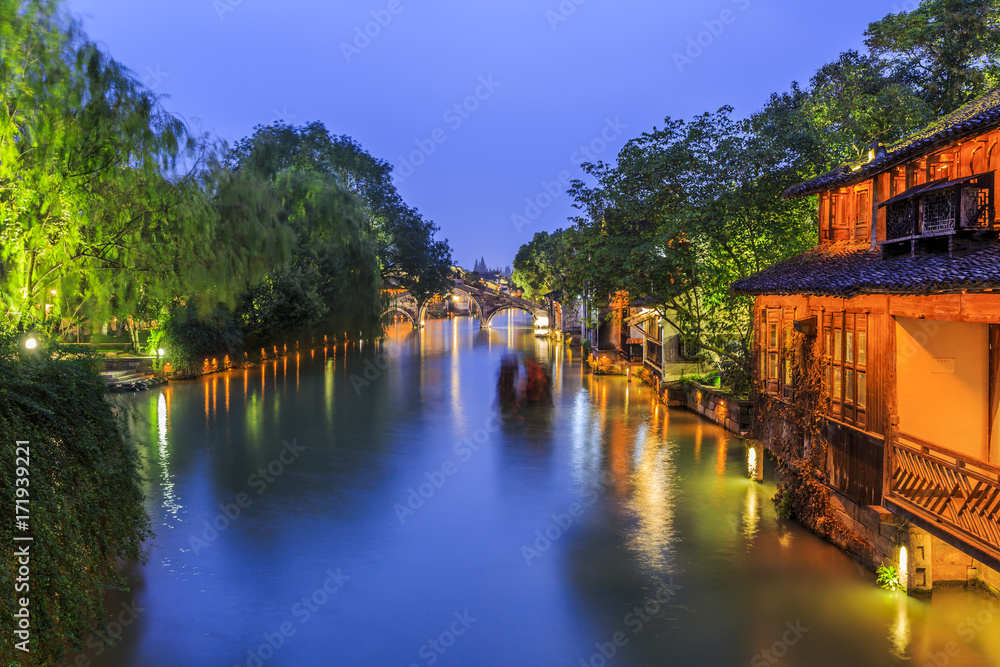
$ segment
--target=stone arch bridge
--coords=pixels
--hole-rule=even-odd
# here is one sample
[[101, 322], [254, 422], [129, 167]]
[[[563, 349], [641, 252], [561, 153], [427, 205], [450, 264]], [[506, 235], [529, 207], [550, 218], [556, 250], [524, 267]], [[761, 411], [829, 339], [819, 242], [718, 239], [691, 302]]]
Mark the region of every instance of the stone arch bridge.
[[[489, 328], [494, 317], [499, 313], [514, 309], [524, 311], [531, 315], [535, 322], [544, 317], [550, 317], [547, 308], [524, 299], [472, 286], [457, 280], [447, 294], [461, 294], [468, 297], [477, 307], [479, 313], [480, 327]], [[384, 315], [399, 313], [408, 318], [415, 328], [419, 328], [424, 322], [427, 304], [419, 307], [416, 298], [404, 291], [392, 294], [390, 304]]]

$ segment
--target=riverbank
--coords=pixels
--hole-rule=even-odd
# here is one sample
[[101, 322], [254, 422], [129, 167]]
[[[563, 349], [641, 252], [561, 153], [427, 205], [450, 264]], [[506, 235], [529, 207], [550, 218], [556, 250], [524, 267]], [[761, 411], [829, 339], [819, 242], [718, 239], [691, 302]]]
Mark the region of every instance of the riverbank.
[[[346, 664], [424, 664], [428, 650], [442, 663], [496, 667], [525, 662], [558, 666], [601, 663], [599, 645], [616, 652], [615, 663], [661, 666], [666, 655], [674, 666], [746, 665], [770, 650], [790, 623], [808, 629], [784, 659], [813, 667], [886, 665], [908, 660], [923, 666], [953, 641], [963, 648], [948, 667], [980, 667], [1000, 663], [1000, 639], [988, 631], [967, 644], [955, 629], [983, 600], [963, 590], [917, 602], [874, 586], [874, 575], [798, 524], [776, 516], [771, 473], [761, 485], [747, 478], [745, 443], [691, 411], [665, 409], [653, 388], [591, 374], [578, 353], [535, 337], [526, 325], [482, 330], [471, 320], [429, 324], [422, 335], [387, 339], [382, 352], [390, 363], [367, 365], [376, 351], [302, 354], [125, 397], [147, 419], [134, 421], [148, 478], [147, 503], [157, 533], [148, 564], [135, 573], [134, 593], [109, 596], [108, 607], [143, 609], [140, 620], [122, 630], [122, 644], [90, 658], [92, 667], [165, 667], [179, 664], [319, 664], [331, 654]], [[505, 354], [531, 355], [552, 367], [554, 406], [497, 420], [496, 374]], [[446, 654], [432, 651], [457, 614], [468, 621], [445, 633]]]
[[[795, 518], [814, 534], [829, 542], [873, 572], [883, 565], [890, 565], [899, 571], [902, 584], [909, 594], [930, 595], [935, 588], [968, 586], [982, 589], [994, 597], [1000, 598], [1000, 571], [949, 544], [933, 533], [880, 505], [869, 505], [858, 502], [824, 482], [821, 471], [813, 470], [808, 462], [800, 461], [778, 468], [779, 494], [772, 499], [778, 506], [790, 502], [791, 494], [806, 495], [807, 510], [799, 512]], [[666, 383], [644, 368], [634, 374], [645, 384], [655, 390], [660, 403], [669, 407], [683, 407], [737, 435], [747, 443], [748, 475], [762, 480], [760, 461], [765, 451], [780, 462], [779, 456], [752, 439], [752, 402], [739, 400], [714, 388], [688, 383], [672, 382]]]

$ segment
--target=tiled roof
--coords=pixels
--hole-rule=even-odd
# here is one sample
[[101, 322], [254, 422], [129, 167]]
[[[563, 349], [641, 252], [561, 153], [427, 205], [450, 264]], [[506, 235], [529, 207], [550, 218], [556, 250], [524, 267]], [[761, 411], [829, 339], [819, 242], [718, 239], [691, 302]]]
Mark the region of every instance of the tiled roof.
[[1000, 288], [1000, 244], [993, 244], [963, 257], [951, 258], [944, 254], [906, 255], [882, 260], [880, 249], [869, 249], [868, 243], [840, 242], [820, 246], [810, 251], [791, 258], [733, 284], [733, 290], [738, 293], [753, 295], [780, 294], [804, 294], [825, 296], [850, 297], [862, 294], [925, 294], [963, 290], [976, 291]]
[[854, 185], [907, 161], [932, 152], [942, 146], [976, 135], [1000, 125], [1000, 85], [989, 92], [955, 111], [942, 117], [924, 129], [916, 132], [891, 147], [871, 162], [850, 163], [832, 171], [794, 186], [785, 191], [784, 197], [796, 197], [812, 195], [832, 189]]

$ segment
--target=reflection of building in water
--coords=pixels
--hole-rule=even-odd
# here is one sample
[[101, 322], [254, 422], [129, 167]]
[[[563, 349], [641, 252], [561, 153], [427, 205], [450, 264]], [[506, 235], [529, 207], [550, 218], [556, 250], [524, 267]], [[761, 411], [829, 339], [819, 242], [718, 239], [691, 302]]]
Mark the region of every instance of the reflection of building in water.
[[581, 389], [576, 395], [571, 410], [571, 469], [579, 493], [584, 493], [602, 484], [602, 435], [606, 421], [606, 413], [602, 410], [597, 412], [596, 418], [592, 418], [593, 404], [593, 394]]
[[759, 500], [760, 487], [756, 484], [748, 484], [744, 508], [742, 516], [743, 526], [743, 534], [748, 542], [748, 546], [752, 546], [753, 542], [757, 535], [760, 521], [760, 498]]
[[661, 569], [668, 565], [668, 559], [673, 550], [674, 537], [675, 469], [672, 459], [674, 445], [667, 441], [664, 433], [657, 428], [658, 422], [652, 422], [652, 429], [645, 423], [639, 428], [633, 442], [635, 453], [635, 469], [632, 475], [632, 496], [630, 505], [640, 522], [632, 540], [633, 547], [647, 565], [654, 568]]

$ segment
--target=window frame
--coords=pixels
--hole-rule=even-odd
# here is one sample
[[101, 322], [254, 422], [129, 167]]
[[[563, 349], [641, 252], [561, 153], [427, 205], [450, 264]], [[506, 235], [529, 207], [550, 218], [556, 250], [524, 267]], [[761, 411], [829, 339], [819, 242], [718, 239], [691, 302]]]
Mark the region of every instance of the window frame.
[[869, 359], [870, 355], [869, 316], [867, 312], [841, 311], [824, 314], [823, 321], [825, 379], [826, 393], [830, 403], [829, 410], [831, 416], [863, 429], [867, 426]]

